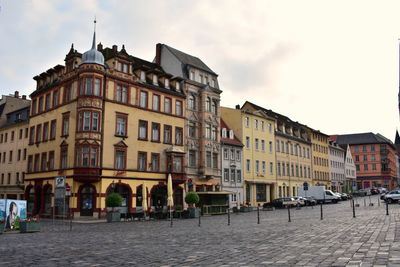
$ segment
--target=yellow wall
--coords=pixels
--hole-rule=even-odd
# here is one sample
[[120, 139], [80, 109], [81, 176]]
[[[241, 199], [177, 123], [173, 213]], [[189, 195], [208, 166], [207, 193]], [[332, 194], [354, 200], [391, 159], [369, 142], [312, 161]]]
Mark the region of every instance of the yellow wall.
[[313, 130], [310, 134], [312, 143], [312, 153], [313, 159], [312, 159], [314, 175], [313, 178], [313, 185], [317, 184], [317, 183], [325, 185], [329, 189], [331, 185], [330, 179], [329, 164], [329, 147], [328, 136], [317, 131]]

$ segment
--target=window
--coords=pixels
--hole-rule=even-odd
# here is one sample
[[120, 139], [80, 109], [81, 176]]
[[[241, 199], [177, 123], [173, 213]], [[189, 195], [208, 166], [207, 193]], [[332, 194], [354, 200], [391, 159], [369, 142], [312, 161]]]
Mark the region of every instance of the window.
[[261, 149], [264, 153], [265, 149], [265, 140], [261, 140]]
[[372, 166], [372, 170], [377, 170], [376, 165], [376, 163], [373, 163]]
[[172, 112], [171, 107], [171, 100], [172, 102], [171, 98], [165, 97], [164, 100], [164, 112], [169, 113], [171, 113]]
[[354, 150], [355, 152], [359, 152], [359, 148], [356, 144], [356, 146], [354, 146]]
[[213, 159], [212, 157], [213, 163], [213, 168], [218, 168], [218, 153], [213, 153]]
[[42, 152], [41, 161], [41, 171], [46, 171], [47, 167], [47, 154], [45, 151], [43, 154]]
[[358, 162], [359, 160], [359, 155], [356, 155], [355, 157], [355, 161]]
[[237, 170], [237, 174], [236, 179], [237, 179], [237, 183], [241, 183], [241, 170]]
[[368, 164], [364, 164], [364, 171], [368, 171]]
[[194, 110], [196, 109], [195, 99], [194, 95], [190, 94], [188, 100], [188, 108]]
[[38, 109], [38, 113], [44, 112], [43, 111], [43, 106], [44, 108], [43, 103], [43, 96], [41, 96], [40, 98], [39, 96]]
[[23, 129], [20, 129], [19, 132], [19, 139], [21, 140], [23, 136]]
[[256, 160], [255, 163], [255, 170], [258, 175], [259, 172], [259, 160]]
[[173, 172], [180, 173], [182, 172], [182, 167], [183, 157], [174, 156], [173, 159]]
[[217, 139], [217, 128], [216, 127], [212, 127], [211, 140], [212, 140], [216, 141]]
[[256, 118], [254, 121], [255, 125], [255, 129], [258, 130], [258, 121]]
[[367, 152], [367, 146], [365, 145], [363, 145], [363, 152]]
[[177, 116], [181, 116], [183, 115], [182, 110], [182, 101], [176, 100], [175, 103], [175, 113]]
[[23, 160], [26, 160], [27, 153], [27, 149], [25, 148], [24, 147], [23, 154]]
[[160, 124], [158, 123], [154, 123], [153, 121], [152, 126], [152, 139], [150, 139], [154, 142], [160, 142]]
[[257, 138], [255, 138], [255, 149], [258, 150], [259, 150], [259, 139]]
[[50, 126], [50, 140], [54, 140], [56, 136], [56, 120], [52, 120]]
[[67, 113], [63, 113], [62, 116], [62, 136], [64, 137], [69, 135], [69, 118], [70, 114], [68, 111]]
[[60, 152], [60, 169], [67, 169], [68, 167], [68, 146], [65, 146], [65, 145], [61, 147]]
[[192, 167], [196, 167], [196, 151], [194, 150], [189, 150], [189, 166]]
[[376, 146], [372, 145], [370, 147], [371, 152], [375, 152], [375, 147]]
[[33, 144], [35, 141], [35, 126], [31, 126], [33, 127], [30, 127], [29, 144]]
[[250, 137], [246, 136], [246, 148], [250, 148]]
[[153, 110], [158, 111], [160, 111], [160, 96], [155, 94], [153, 94], [153, 99], [152, 106]]
[[235, 160], [235, 151], [236, 150], [232, 149], [230, 151], [230, 158], [232, 161]]
[[28, 172], [32, 172], [33, 170], [33, 156], [31, 155], [29, 156], [28, 157], [28, 165], [27, 170]]
[[48, 141], [49, 135], [49, 122], [45, 122], [43, 125], [43, 139], [42, 137], [43, 142], [44, 142]]
[[117, 66], [119, 71], [121, 72], [128, 73], [129, 71], [129, 65], [126, 63], [120, 62], [119, 61]]
[[164, 135], [163, 139], [165, 144], [171, 144], [172, 142], [172, 126], [168, 125], [164, 125]]
[[175, 144], [178, 145], [182, 145], [183, 143], [183, 129], [179, 127], [176, 127], [175, 130]]
[[235, 183], [235, 178], [236, 170], [235, 169], [231, 169], [231, 183]]
[[236, 161], [239, 161], [240, 163], [241, 159], [241, 151], [237, 150], [236, 151]]
[[249, 117], [245, 117], [245, 127], [249, 127]]
[[127, 122], [128, 116], [127, 114], [117, 113], [116, 116], [116, 131], [115, 135], [119, 136], [123, 136], [126, 137], [127, 135]]
[[55, 90], [53, 93], [53, 108], [58, 106], [59, 104], [59, 90]]
[[206, 99], [206, 111], [210, 112], [211, 110], [211, 100], [208, 96]]
[[32, 101], [31, 114], [34, 115], [37, 113], [37, 99], [33, 99]]
[[15, 133], [13, 130], [11, 133], [11, 142], [13, 142], [15, 137]]
[[97, 167], [98, 165], [98, 153], [99, 151], [97, 146], [89, 145], [81, 145], [76, 148], [77, 157], [77, 161], [76, 163], [77, 167]]
[[141, 171], [146, 171], [147, 159], [147, 153], [145, 152], [138, 152], [138, 170]]
[[188, 136], [191, 138], [196, 138], [196, 129], [195, 122], [189, 122], [188, 125]]
[[153, 74], [152, 78], [152, 82], [154, 85], [158, 85], [158, 79], [157, 75]]
[[21, 149], [18, 149], [17, 157], [17, 161], [20, 161], [21, 159]]
[[51, 107], [51, 94], [47, 94], [45, 98], [45, 109], [46, 111], [50, 109]]
[[210, 124], [206, 124], [206, 138], [209, 139], [211, 138], [211, 125]]
[[154, 172], [158, 172], [160, 169], [160, 154], [156, 153], [152, 153], [151, 156], [151, 170]]
[[36, 126], [36, 143], [39, 143], [41, 140], [42, 129], [42, 125], [40, 124]]
[[210, 168], [212, 167], [212, 163], [211, 152], [207, 151], [209, 152], [206, 152], [206, 165], [209, 169]]
[[261, 121], [261, 129], [264, 133], [265, 129], [265, 125], [264, 121]]
[[100, 90], [101, 84], [100, 79], [96, 78], [87, 77], [87, 78], [82, 79], [80, 91], [80, 95], [95, 96], [100, 96], [101, 94]]
[[67, 103], [71, 101], [72, 99], [72, 86], [73, 85], [69, 84], [64, 87], [64, 103]]
[[228, 149], [225, 148], [223, 152], [224, 158], [225, 160], [229, 159], [228, 153]]
[[115, 150], [115, 169], [119, 170], [123, 170], [126, 169], [126, 148], [122, 147], [116, 147]]
[[190, 71], [190, 80], [193, 80], [194, 82], [195, 78], [195, 72], [194, 71]]
[[363, 157], [363, 161], [367, 161], [368, 159], [367, 160], [367, 155], [364, 155]]
[[146, 140], [149, 138], [147, 136], [148, 122], [146, 121], [139, 120], [139, 138], [137, 139]]
[[360, 165], [358, 164], [354, 165], [356, 166], [356, 171], [360, 171]]
[[48, 170], [53, 170], [54, 168], [54, 151], [50, 151], [49, 153], [48, 164]]
[[83, 111], [79, 112], [79, 118], [78, 127], [79, 131], [93, 131], [95, 132], [100, 131], [100, 124], [99, 126], [100, 121], [100, 117], [99, 112], [91, 111]]
[[272, 141], [270, 141], [269, 144], [269, 153], [272, 153], [273, 152]]
[[371, 161], [376, 161], [376, 159], [375, 155], [371, 155]]
[[229, 169], [226, 169], [225, 167], [224, 172], [224, 182], [229, 182]]
[[140, 107], [143, 108], [147, 108], [148, 104], [148, 93], [144, 91], [141, 91], [140, 94]]
[[140, 80], [143, 82], [147, 81], [146, 80], [146, 76], [144, 71], [141, 71], [140, 74]]
[[170, 88], [169, 83], [169, 79], [166, 78], [165, 81], [165, 88], [169, 89]]
[[115, 97], [115, 101], [123, 103], [128, 103], [128, 90], [127, 86], [118, 84], [116, 88]]

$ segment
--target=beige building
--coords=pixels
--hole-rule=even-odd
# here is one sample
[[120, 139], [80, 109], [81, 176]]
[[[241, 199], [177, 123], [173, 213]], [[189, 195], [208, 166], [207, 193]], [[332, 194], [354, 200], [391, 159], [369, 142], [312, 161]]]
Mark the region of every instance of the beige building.
[[331, 184], [329, 164], [329, 136], [317, 130], [311, 129], [313, 128], [308, 128], [308, 133], [311, 138], [312, 148], [312, 168], [314, 173], [312, 183], [314, 185], [324, 185], [327, 189], [331, 189]]
[[65, 66], [58, 65], [35, 77], [37, 88], [31, 95], [32, 101], [28, 155], [28, 169], [25, 192], [28, 203], [28, 213], [49, 215], [54, 207], [54, 179], [58, 176], [64, 176], [72, 192], [70, 203], [74, 217], [86, 216], [100, 218], [106, 213], [105, 198], [110, 192], [119, 192], [123, 198], [121, 212], [142, 213], [143, 186], [147, 187], [149, 212], [164, 212], [167, 207], [167, 189], [166, 184], [168, 173], [172, 173], [175, 205], [183, 205], [185, 177], [184, 173], [185, 159], [184, 155], [185, 100], [182, 79], [167, 73], [158, 65], [127, 54], [124, 45], [119, 51], [116, 45], [111, 48], [105, 48], [100, 44], [96, 48], [94, 36], [92, 48], [82, 55], [72, 47], [65, 59]]
[[20, 97], [17, 91], [13, 96], [4, 96], [0, 101], [0, 178], [0, 198], [17, 199], [24, 199], [24, 182], [26, 167], [29, 119], [29, 109], [30, 101], [26, 99], [26, 96]]
[[223, 107], [221, 109], [221, 117], [237, 135], [238, 139], [244, 144], [243, 151], [243, 176], [245, 184], [245, 203], [255, 206], [268, 202], [276, 197], [276, 189], [275, 154], [274, 143], [275, 121], [260, 110], [255, 110], [247, 101], [240, 110], [239, 106], [234, 109]]

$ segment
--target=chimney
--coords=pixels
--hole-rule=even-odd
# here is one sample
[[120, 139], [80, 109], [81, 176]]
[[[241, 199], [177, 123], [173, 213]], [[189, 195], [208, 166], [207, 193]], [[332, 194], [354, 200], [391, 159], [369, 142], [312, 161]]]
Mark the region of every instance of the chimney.
[[103, 46], [100, 42], [97, 46], [97, 50], [100, 51], [104, 50], [103, 49]]
[[15, 91], [14, 96], [15, 98], [19, 98], [19, 91]]
[[116, 46], [118, 45], [113, 45], [112, 47], [113, 51], [117, 52], [118, 47]]
[[240, 110], [238, 109], [240, 109], [240, 105], [236, 105], [235, 108], [236, 109]]
[[162, 44], [161, 43], [157, 43], [156, 48], [156, 54], [155, 63], [158, 65], [160, 65], [161, 61], [161, 48]]
[[22, 99], [25, 100], [26, 100], [26, 95], [22, 95]]

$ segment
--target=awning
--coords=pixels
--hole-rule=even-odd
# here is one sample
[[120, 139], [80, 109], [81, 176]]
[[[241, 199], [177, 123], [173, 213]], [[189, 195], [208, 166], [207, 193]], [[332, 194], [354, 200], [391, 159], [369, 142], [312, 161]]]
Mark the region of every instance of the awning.
[[233, 192], [221, 191], [209, 191], [205, 192], [195, 192], [200, 195], [203, 194], [218, 195], [218, 194], [225, 195], [230, 194], [234, 194]]

